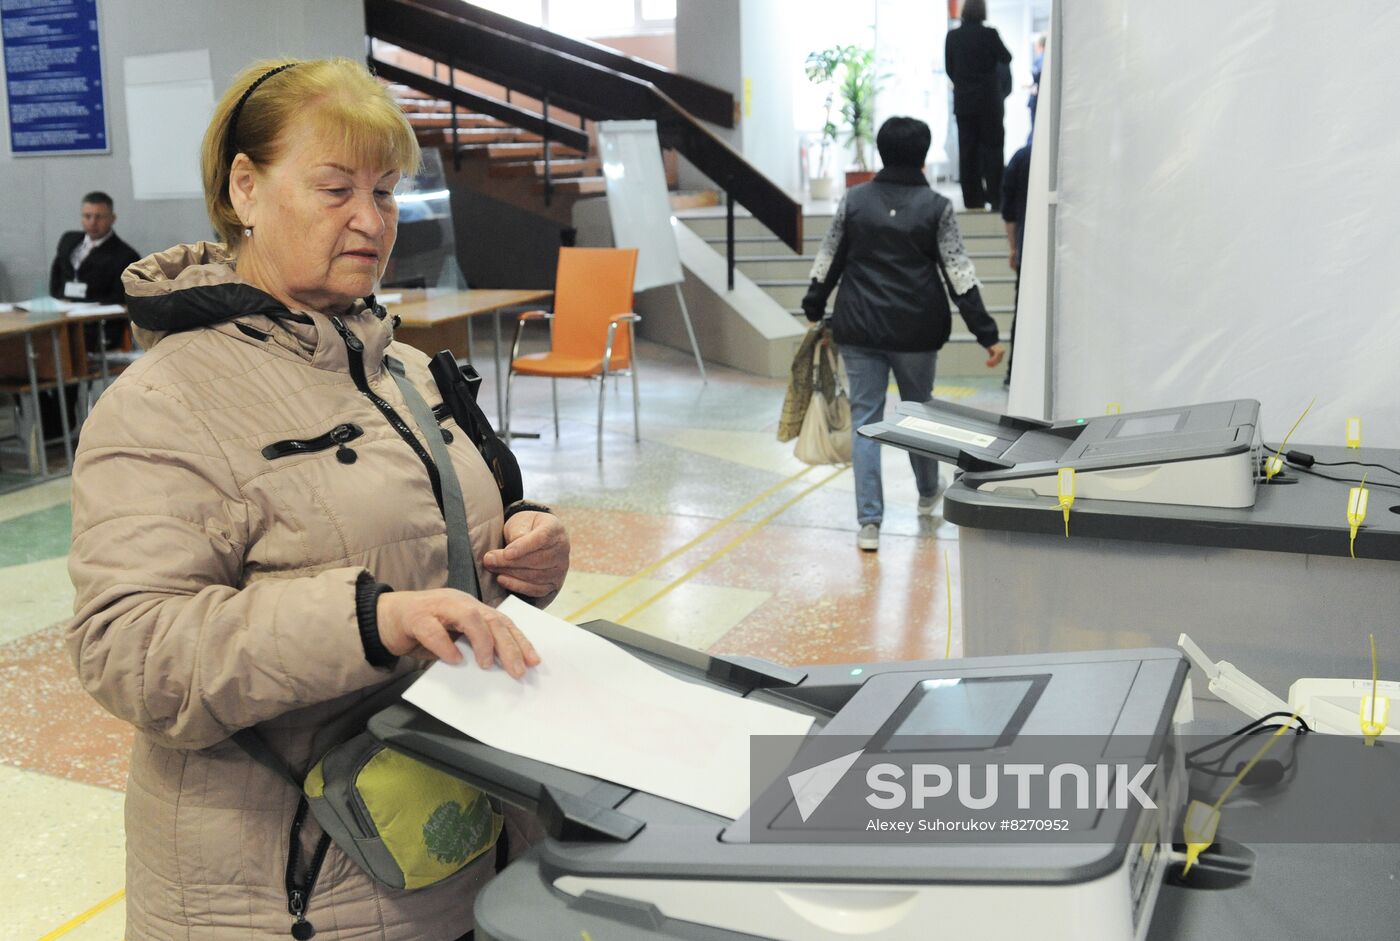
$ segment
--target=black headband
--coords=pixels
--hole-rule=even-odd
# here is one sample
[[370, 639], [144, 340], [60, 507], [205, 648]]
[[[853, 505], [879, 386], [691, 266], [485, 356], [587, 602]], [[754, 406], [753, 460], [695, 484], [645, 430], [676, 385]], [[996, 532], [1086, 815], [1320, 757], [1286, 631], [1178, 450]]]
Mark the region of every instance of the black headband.
[[276, 67], [266, 72], [253, 82], [244, 92], [231, 112], [225, 142], [225, 163], [230, 168], [238, 152], [236, 141], [237, 124], [242, 110], [247, 101], [254, 91], [264, 82], [273, 76], [295, 66], [297, 63], [293, 62]]

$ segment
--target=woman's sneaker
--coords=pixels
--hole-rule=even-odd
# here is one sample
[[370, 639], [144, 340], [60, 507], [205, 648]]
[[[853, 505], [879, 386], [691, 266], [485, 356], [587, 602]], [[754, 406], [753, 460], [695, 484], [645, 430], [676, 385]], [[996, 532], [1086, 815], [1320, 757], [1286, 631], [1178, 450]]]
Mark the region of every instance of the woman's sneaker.
[[937, 502], [938, 496], [920, 497], [917, 503], [917, 516], [932, 516]]
[[877, 551], [879, 546], [879, 524], [873, 523], [868, 523], [861, 526], [858, 534], [857, 543], [859, 548], [864, 551]]

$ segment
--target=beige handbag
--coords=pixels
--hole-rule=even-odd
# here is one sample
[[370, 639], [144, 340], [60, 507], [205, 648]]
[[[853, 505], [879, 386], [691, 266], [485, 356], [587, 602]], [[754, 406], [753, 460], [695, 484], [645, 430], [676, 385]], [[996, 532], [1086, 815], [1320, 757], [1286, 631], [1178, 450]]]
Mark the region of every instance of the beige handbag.
[[[798, 460], [814, 465], [846, 464], [851, 461], [852, 445], [852, 422], [844, 366], [836, 356], [833, 345], [826, 337], [814, 346], [812, 359], [813, 389], [796, 443], [794, 453]], [[825, 354], [834, 380], [834, 393], [829, 401], [820, 389], [818, 374]]]

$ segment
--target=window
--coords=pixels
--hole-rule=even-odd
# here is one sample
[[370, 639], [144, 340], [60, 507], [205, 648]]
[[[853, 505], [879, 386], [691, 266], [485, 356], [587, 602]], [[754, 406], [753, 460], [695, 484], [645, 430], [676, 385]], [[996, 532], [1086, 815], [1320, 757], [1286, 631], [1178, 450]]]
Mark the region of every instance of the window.
[[677, 0], [639, 0], [639, 19], [649, 24], [655, 21], [663, 21], [668, 23], [675, 20], [677, 11]]
[[486, 9], [521, 21], [530, 25], [543, 26], [545, 21], [544, 10], [544, 0], [471, 0], [475, 5]]
[[579, 38], [588, 38], [625, 35], [673, 29], [677, 0], [543, 0], [545, 25], [552, 30]]
[[548, 27], [554, 31], [581, 38], [614, 35], [636, 31], [636, 0], [548, 0]]

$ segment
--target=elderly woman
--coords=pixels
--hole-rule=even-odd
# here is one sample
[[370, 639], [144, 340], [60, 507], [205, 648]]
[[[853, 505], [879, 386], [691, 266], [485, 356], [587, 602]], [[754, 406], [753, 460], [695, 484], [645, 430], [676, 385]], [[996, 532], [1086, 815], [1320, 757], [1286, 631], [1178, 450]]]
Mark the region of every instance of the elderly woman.
[[[202, 165], [209, 215], [224, 244], [180, 245], [131, 265], [124, 277], [130, 314], [147, 352], [105, 393], [86, 426], [74, 470], [71, 576], [78, 594], [69, 642], [82, 683], [105, 708], [137, 727], [126, 799], [128, 938], [286, 938], [296, 892], [318, 938], [455, 939], [471, 929], [474, 891], [492, 874], [494, 854], [487, 852], [441, 883], [411, 892], [387, 889], [322, 840], [293, 785], [253, 760], [230, 736], [249, 728], [301, 775], [326, 747], [316, 734], [383, 686], [429, 659], [461, 660], [454, 639], [464, 637], [483, 670], [497, 662], [515, 678], [539, 661], [528, 642], [494, 607], [510, 592], [543, 604], [559, 591], [568, 565], [568, 536], [547, 507], [503, 503], [496, 481], [467, 435], [447, 418], [429, 443], [400, 382], [405, 378], [425, 404], [441, 402], [422, 353], [397, 342], [373, 293], [396, 239], [395, 184], [419, 162], [419, 150], [405, 117], [363, 67], [347, 59], [257, 64], [239, 76], [218, 105], [203, 144]], [[448, 587], [449, 510], [460, 489], [479, 597]]]

